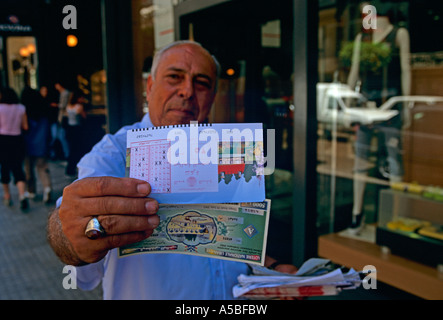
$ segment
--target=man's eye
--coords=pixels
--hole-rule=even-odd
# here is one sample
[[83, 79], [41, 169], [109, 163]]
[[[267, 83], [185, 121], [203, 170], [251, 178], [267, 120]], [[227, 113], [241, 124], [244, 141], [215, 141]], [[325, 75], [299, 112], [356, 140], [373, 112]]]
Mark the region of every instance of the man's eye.
[[202, 86], [206, 88], [210, 88], [209, 89], [211, 88], [211, 83], [206, 80], [196, 80], [195, 83], [200, 86]]
[[180, 75], [176, 74], [171, 74], [167, 75], [167, 78], [171, 80], [178, 80], [180, 79]]

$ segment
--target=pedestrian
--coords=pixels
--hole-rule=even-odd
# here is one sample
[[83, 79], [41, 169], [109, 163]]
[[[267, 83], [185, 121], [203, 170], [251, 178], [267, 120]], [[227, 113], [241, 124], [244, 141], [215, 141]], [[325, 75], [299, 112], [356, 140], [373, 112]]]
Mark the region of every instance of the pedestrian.
[[4, 192], [3, 199], [3, 203], [9, 207], [13, 204], [10, 191], [9, 184], [11, 180], [11, 172], [14, 178], [14, 181], [18, 189], [19, 195], [20, 206], [22, 210], [26, 210], [29, 204], [25, 194], [26, 188], [26, 177], [23, 168], [25, 153], [25, 144], [22, 132], [28, 130], [28, 124], [25, 106], [19, 103], [19, 99], [15, 91], [10, 88], [3, 88], [0, 93], [0, 152], [1, 180]]
[[32, 199], [35, 198], [37, 187], [37, 181], [35, 171], [37, 171], [38, 176], [43, 187], [43, 203], [49, 203], [51, 199], [52, 184], [47, 160], [49, 152], [50, 134], [49, 113], [50, 107], [39, 92], [29, 87], [25, 87], [22, 94], [22, 103], [26, 108], [29, 129], [25, 137], [26, 146], [25, 169], [27, 180], [27, 185], [28, 197]]
[[83, 145], [84, 143], [82, 135], [84, 119], [86, 118], [86, 113], [84, 107], [84, 103], [85, 99], [80, 90], [75, 90], [72, 95], [70, 100], [66, 108], [67, 119], [67, 123], [65, 127], [66, 131], [66, 138], [68, 143], [69, 149], [69, 153], [67, 161], [66, 174], [70, 176], [77, 176], [77, 170], [76, 168], [77, 164], [83, 155]]
[[63, 159], [67, 159], [69, 155], [69, 146], [66, 137], [66, 133], [65, 129], [67, 120], [66, 108], [69, 102], [72, 93], [60, 82], [56, 82], [54, 86], [57, 91], [59, 92], [58, 113], [57, 139], [60, 141], [62, 147], [63, 153]]
[[44, 85], [40, 87], [40, 93], [43, 99], [44, 104], [49, 106], [48, 116], [50, 128], [49, 158], [52, 160], [63, 159], [64, 156], [61, 144], [57, 137], [58, 129], [59, 126], [58, 121], [58, 114], [59, 114], [57, 94], [55, 88], [51, 90], [48, 86]]

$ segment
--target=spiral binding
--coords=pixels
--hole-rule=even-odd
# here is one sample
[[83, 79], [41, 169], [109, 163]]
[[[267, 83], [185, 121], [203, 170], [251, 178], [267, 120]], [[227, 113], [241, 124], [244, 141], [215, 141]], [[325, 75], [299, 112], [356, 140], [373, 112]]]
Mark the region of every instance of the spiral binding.
[[[161, 126], [156, 127], [142, 128], [133, 129], [130, 131], [135, 132], [137, 132], [153, 130], [166, 129], [179, 128], [183, 128], [187, 127], [196, 126], [195, 124], [177, 124], [179, 125]], [[199, 122], [198, 127], [212, 127], [213, 124], [211, 123], [200, 123]]]

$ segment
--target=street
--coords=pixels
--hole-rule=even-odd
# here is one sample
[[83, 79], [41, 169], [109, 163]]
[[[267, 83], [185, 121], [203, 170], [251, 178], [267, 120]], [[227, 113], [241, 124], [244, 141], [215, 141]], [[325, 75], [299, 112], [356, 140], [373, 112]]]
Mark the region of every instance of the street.
[[[37, 189], [37, 195], [34, 200], [29, 200], [29, 209], [25, 212], [21, 211], [19, 205], [17, 187], [11, 183], [10, 187], [12, 195], [13, 206], [7, 208], [1, 201], [0, 206], [0, 300], [92, 300], [101, 299], [101, 286], [90, 292], [86, 292], [79, 289], [63, 289], [63, 279], [69, 275], [63, 272], [64, 264], [59, 261], [46, 240], [46, 225], [48, 214], [55, 206], [55, 201], [62, 193], [63, 188], [73, 180], [65, 175], [65, 162], [55, 161], [49, 163], [53, 188], [52, 200], [51, 204], [45, 205], [42, 201], [42, 186], [38, 182]], [[3, 191], [1, 187], [0, 195], [3, 199]]]

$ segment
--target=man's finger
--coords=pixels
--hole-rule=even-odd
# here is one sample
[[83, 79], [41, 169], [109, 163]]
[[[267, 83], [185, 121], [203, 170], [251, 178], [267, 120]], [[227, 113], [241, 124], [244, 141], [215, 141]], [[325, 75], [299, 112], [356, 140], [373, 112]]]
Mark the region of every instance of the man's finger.
[[85, 209], [84, 210], [90, 213], [90, 216], [104, 215], [109, 214], [134, 215], [149, 215], [156, 214], [159, 208], [159, 204], [155, 199], [149, 198], [128, 198], [112, 196], [108, 196], [106, 197], [88, 198], [84, 198], [82, 205]]
[[160, 220], [157, 215], [145, 216], [132, 216], [110, 215], [105, 215], [97, 217], [107, 236], [114, 235], [119, 235], [128, 233], [139, 232], [144, 232], [151, 231], [158, 227]]
[[119, 247], [142, 241], [148, 237], [153, 233], [153, 230], [148, 230], [143, 232], [134, 232], [123, 234], [106, 236], [100, 239], [92, 240], [85, 238], [79, 243], [80, 245], [76, 248], [75, 248], [78, 258], [87, 263], [93, 263], [97, 262], [103, 258], [107, 254], [109, 250]]
[[153, 231], [147, 231], [145, 232], [137, 232], [118, 235], [108, 236], [102, 239], [104, 241], [107, 243], [107, 248], [110, 249], [120, 247], [134, 243], [139, 242], [145, 239], [151, 235]]
[[113, 196], [136, 197], [143, 197], [148, 195], [151, 191], [151, 187], [146, 181], [130, 178], [100, 177], [89, 177], [74, 182], [65, 188], [64, 194], [74, 194], [81, 197], [90, 197]]

